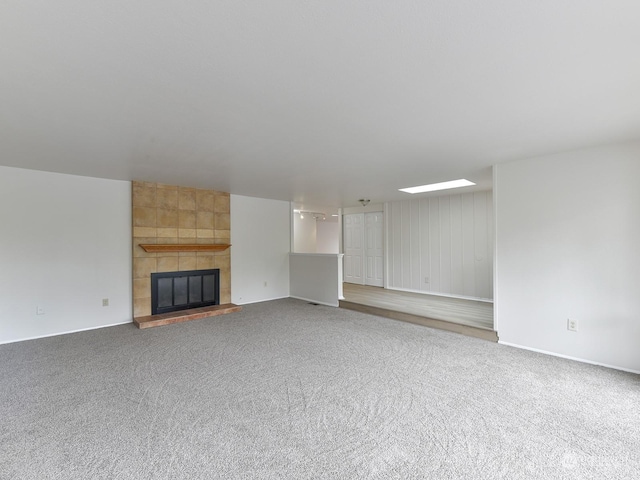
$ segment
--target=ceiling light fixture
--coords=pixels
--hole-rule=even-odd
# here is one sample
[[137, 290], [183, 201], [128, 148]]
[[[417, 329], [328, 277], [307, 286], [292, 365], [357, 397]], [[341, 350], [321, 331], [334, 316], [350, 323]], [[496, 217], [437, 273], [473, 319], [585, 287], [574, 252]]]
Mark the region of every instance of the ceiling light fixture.
[[360, 202], [362, 205], [364, 207], [370, 203], [370, 199], [359, 199], [358, 202]]
[[428, 192], [449, 189], [457, 188], [476, 185], [476, 184], [465, 179], [456, 180], [438, 183], [412, 187], [398, 189], [401, 191], [412, 194]]
[[294, 213], [298, 213], [300, 215], [300, 219], [304, 219], [304, 215], [308, 215], [312, 217], [316, 220], [323, 219], [321, 220], [326, 220], [326, 214], [323, 212], [306, 211], [302, 210], [294, 210]]

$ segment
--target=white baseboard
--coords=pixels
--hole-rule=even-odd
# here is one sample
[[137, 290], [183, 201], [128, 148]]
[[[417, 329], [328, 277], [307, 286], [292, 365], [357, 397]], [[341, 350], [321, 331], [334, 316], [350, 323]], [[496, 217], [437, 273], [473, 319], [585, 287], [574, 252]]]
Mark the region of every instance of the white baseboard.
[[498, 343], [503, 345], [526, 350], [548, 355], [588, 364], [599, 366], [631, 373], [640, 375], [640, 371], [629, 369], [622, 367], [589, 360], [570, 356], [557, 353], [529, 347], [524, 346], [516, 344], [505, 342], [499, 340]]
[[5, 341], [0, 342], [0, 345], [40, 339], [45, 338], [76, 333], [80, 332], [93, 330], [111, 327], [126, 324], [133, 323], [133, 319], [128, 321], [126, 321], [109, 324], [66, 331], [36, 336], [17, 339], [13, 340]]
[[416, 293], [426, 295], [438, 296], [442, 297], [469, 300], [487, 303], [494, 303], [493, 299], [482, 298], [478, 297], [465, 296], [452, 294], [446, 294], [437, 292], [423, 291], [419, 290], [407, 289], [392, 287], [385, 287], [386, 289], [391, 290], [404, 292], [411, 293]]
[[266, 302], [270, 301], [283, 299], [290, 298], [288, 295], [286, 296], [278, 297], [262, 299], [254, 300], [246, 302], [232, 302], [240, 306], [244, 305], [248, 305], [258, 303]]

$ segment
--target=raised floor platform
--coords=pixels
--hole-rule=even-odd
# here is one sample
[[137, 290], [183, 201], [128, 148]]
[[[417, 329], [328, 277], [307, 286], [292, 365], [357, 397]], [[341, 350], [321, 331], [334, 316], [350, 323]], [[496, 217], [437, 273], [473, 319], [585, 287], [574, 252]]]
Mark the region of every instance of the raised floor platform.
[[226, 304], [218, 305], [203, 307], [162, 314], [145, 316], [134, 318], [134, 322], [140, 329], [160, 326], [183, 322], [221, 315], [227, 314], [240, 311], [243, 307], [230, 303]]
[[497, 342], [499, 338], [493, 328], [493, 303], [489, 302], [437, 296], [419, 293], [406, 292], [375, 287], [344, 283], [344, 299], [339, 302], [340, 307], [440, 329]]

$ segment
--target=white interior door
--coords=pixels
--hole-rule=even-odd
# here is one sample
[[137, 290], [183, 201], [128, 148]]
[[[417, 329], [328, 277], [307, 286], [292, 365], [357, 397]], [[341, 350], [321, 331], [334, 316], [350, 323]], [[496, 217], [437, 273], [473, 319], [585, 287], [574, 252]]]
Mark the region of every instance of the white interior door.
[[363, 242], [364, 232], [363, 228], [364, 218], [364, 214], [348, 214], [343, 216], [344, 241], [344, 281], [351, 283], [364, 284], [363, 270], [364, 256]]
[[343, 216], [344, 270], [344, 282], [383, 287], [383, 212], [372, 212], [361, 214], [347, 214]]
[[378, 286], [383, 287], [383, 212], [372, 212], [364, 214], [365, 252], [364, 251], [365, 267], [365, 285]]

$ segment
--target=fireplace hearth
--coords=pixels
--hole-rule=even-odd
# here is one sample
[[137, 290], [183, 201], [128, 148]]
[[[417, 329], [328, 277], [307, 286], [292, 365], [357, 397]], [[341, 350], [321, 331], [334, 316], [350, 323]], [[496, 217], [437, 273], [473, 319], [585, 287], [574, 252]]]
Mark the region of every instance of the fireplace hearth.
[[151, 273], [151, 305], [152, 315], [160, 314], [220, 304], [220, 269], [208, 269], [206, 270], [197, 270], [155, 273]]

